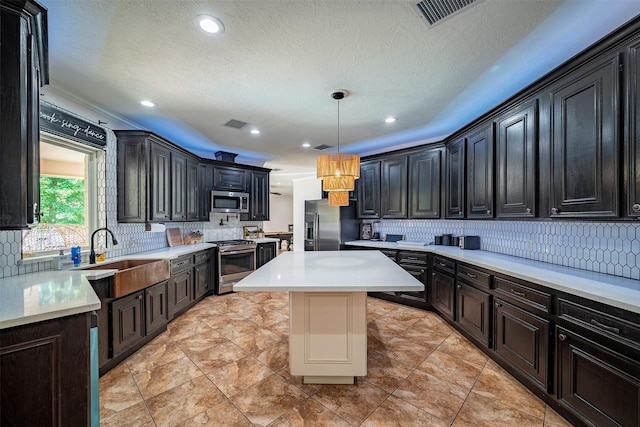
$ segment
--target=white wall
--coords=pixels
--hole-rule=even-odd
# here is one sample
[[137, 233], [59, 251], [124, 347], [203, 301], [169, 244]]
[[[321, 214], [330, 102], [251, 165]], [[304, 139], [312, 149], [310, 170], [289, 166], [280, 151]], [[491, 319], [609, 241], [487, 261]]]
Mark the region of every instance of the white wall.
[[282, 195], [270, 194], [270, 221], [263, 221], [263, 230], [266, 232], [284, 232], [288, 231], [288, 226], [293, 223], [293, 196], [289, 195]]
[[310, 177], [308, 178], [302, 178], [293, 180], [293, 215], [294, 233], [293, 237], [294, 247], [294, 251], [304, 251], [304, 230], [305, 200], [314, 200], [322, 198], [321, 183], [316, 177]]

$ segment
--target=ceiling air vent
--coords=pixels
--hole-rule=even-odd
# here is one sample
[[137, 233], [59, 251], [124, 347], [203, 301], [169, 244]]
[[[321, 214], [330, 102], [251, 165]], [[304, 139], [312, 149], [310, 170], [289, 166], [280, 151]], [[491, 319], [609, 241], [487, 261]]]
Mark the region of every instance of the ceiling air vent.
[[334, 147], [329, 145], [324, 144], [323, 144], [313, 147], [315, 150], [321, 151], [332, 147]]
[[462, 9], [474, 3], [477, 0], [423, 0], [413, 6], [414, 10], [421, 16], [429, 27], [458, 12]]
[[241, 129], [248, 125], [248, 124], [249, 123], [238, 120], [232, 119], [230, 120], [223, 125], [229, 127], [236, 129]]

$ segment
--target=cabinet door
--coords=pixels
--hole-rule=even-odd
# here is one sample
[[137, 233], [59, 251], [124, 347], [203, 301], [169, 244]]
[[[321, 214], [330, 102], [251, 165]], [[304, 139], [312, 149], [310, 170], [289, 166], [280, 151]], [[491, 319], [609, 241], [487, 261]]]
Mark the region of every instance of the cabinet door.
[[167, 323], [168, 319], [168, 306], [167, 289], [168, 283], [165, 281], [145, 289], [145, 307], [146, 335], [150, 334]]
[[112, 331], [112, 349], [114, 357], [133, 346], [145, 336], [144, 303], [143, 291], [142, 291], [114, 301], [111, 304], [112, 317], [111, 321]]
[[210, 288], [211, 276], [211, 263], [210, 261], [197, 265], [194, 268], [194, 298], [197, 300], [204, 296], [208, 292]]
[[408, 209], [409, 218], [420, 219], [440, 218], [440, 182], [442, 149], [434, 149], [416, 154], [409, 155]]
[[536, 217], [536, 207], [537, 133], [538, 129], [537, 116], [538, 109], [537, 100], [533, 99], [524, 103], [507, 112], [497, 119], [496, 154], [497, 173], [496, 182], [496, 218], [511, 218]]
[[640, 368], [637, 355], [634, 360], [612, 351], [606, 347], [563, 328], [557, 327], [556, 337], [557, 353], [557, 398], [561, 405], [585, 420], [585, 424], [601, 426], [640, 426]]
[[176, 315], [188, 307], [193, 299], [193, 282], [192, 269], [191, 269], [173, 274], [169, 282], [169, 318], [172, 319]]
[[640, 43], [636, 43], [627, 48], [628, 68], [627, 72], [628, 102], [628, 106], [626, 114], [627, 131], [625, 145], [625, 158], [627, 162], [628, 173], [626, 195], [626, 215], [632, 217], [640, 217], [640, 82], [638, 79], [638, 73], [640, 73]]
[[251, 176], [250, 207], [249, 207], [251, 214], [250, 220], [257, 221], [269, 220], [269, 199], [270, 195], [269, 174], [268, 172], [252, 171]]
[[217, 190], [222, 190], [246, 192], [247, 190], [247, 184], [246, 171], [243, 169], [233, 167], [219, 166], [215, 166], [214, 171], [213, 188]]
[[258, 244], [257, 262], [256, 268], [258, 268], [275, 258], [276, 254], [276, 242], [270, 242], [268, 243]]
[[471, 133], [467, 137], [466, 157], [467, 163], [467, 170], [466, 193], [467, 203], [467, 217], [472, 218], [492, 218], [493, 214], [494, 164], [493, 160], [494, 154], [494, 142], [493, 123]]
[[380, 161], [373, 161], [371, 162], [365, 162], [361, 163], [360, 176], [358, 186], [358, 198], [357, 202], [359, 218], [380, 218]]
[[213, 188], [213, 184], [214, 166], [209, 164], [201, 164], [198, 165], [198, 175], [199, 197], [200, 201], [198, 206], [199, 214], [199, 221], [210, 221], [209, 215], [211, 210], [211, 191]]
[[619, 125], [618, 120], [619, 108], [618, 57], [614, 56], [606, 60], [583, 68], [565, 78], [551, 90], [552, 125], [551, 130], [551, 211], [549, 215], [553, 217], [618, 217], [618, 143]]
[[431, 283], [431, 303], [434, 309], [442, 315], [452, 321], [454, 320], [455, 290], [455, 281], [453, 277], [438, 271], [434, 271], [432, 274]]
[[185, 221], [187, 218], [187, 157], [181, 153], [173, 152], [171, 156], [171, 204], [172, 208], [171, 213], [171, 219], [174, 221]]
[[490, 345], [491, 332], [490, 321], [491, 308], [490, 301], [490, 294], [479, 290], [463, 283], [457, 283], [457, 297], [456, 318], [459, 326], [464, 330], [477, 339], [479, 343], [488, 348]]
[[118, 222], [145, 222], [147, 219], [147, 170], [146, 166], [147, 162], [147, 145], [144, 141], [144, 138], [118, 138], [117, 159], [118, 176], [117, 178], [118, 186], [117, 190], [118, 204], [118, 211], [117, 218]]
[[549, 359], [549, 321], [539, 317], [499, 299], [495, 299], [494, 321], [495, 327], [494, 345], [495, 351], [507, 362], [529, 378], [546, 392], [549, 381], [549, 374], [548, 369]]
[[170, 201], [171, 191], [171, 153], [169, 149], [158, 144], [151, 143], [151, 180], [150, 184], [151, 188], [151, 220], [158, 221], [171, 220], [171, 205]]
[[446, 146], [447, 155], [446, 162], [446, 183], [445, 187], [446, 195], [446, 218], [463, 218], [465, 202], [464, 203], [465, 172], [464, 168], [465, 152], [465, 139], [462, 138]]
[[187, 161], [186, 184], [186, 219], [189, 221], [195, 221], [199, 220], [200, 211], [199, 207], [200, 199], [200, 188], [198, 176], [199, 169], [196, 159], [192, 158], [188, 158]]
[[387, 219], [395, 219], [407, 218], [407, 156], [387, 158], [381, 162], [380, 205], [381, 217]]

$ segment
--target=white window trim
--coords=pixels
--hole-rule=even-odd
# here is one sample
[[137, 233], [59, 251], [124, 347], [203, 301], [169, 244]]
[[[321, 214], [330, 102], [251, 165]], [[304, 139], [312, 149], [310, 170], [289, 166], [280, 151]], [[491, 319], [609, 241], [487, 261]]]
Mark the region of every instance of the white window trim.
[[[87, 238], [88, 245], [82, 247], [82, 253], [89, 251], [89, 242], [91, 230], [96, 230], [98, 221], [98, 167], [97, 169], [98, 156], [106, 156], [103, 150], [84, 145], [47, 132], [41, 131], [40, 136], [40, 141], [50, 144], [59, 146], [83, 153], [89, 157], [86, 163], [86, 179], [85, 184], [87, 195], [88, 206], [86, 208], [87, 217], [86, 217], [88, 233]], [[59, 250], [42, 251], [34, 252], [35, 256], [31, 257], [22, 258], [22, 263], [27, 264], [34, 262], [48, 260], [59, 254]]]

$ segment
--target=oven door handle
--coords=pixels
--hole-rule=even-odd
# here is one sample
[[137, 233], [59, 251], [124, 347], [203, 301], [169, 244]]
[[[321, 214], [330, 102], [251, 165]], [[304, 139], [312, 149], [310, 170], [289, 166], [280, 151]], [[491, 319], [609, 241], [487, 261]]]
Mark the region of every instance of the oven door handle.
[[227, 255], [241, 254], [248, 253], [254, 253], [255, 251], [255, 249], [250, 249], [252, 250], [243, 250], [224, 252], [220, 252], [221, 257], [222, 256]]

